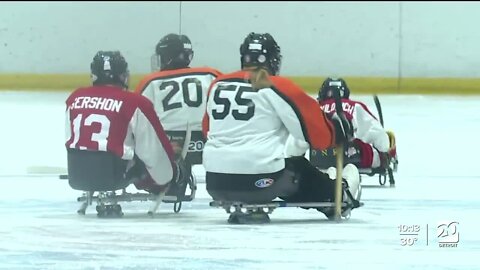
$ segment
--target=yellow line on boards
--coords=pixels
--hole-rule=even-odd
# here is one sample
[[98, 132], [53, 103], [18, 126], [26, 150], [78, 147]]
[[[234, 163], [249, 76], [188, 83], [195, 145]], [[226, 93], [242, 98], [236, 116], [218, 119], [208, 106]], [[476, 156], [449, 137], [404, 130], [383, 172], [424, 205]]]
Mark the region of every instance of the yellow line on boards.
[[[397, 78], [375, 77], [353, 77], [345, 76], [344, 78], [353, 94], [430, 94], [434, 95], [438, 94], [459, 95], [480, 95], [480, 79], [472, 78], [403, 78], [399, 81]], [[77, 88], [87, 86], [91, 84], [89, 74], [0, 74], [0, 90], [60, 91], [72, 91]], [[306, 91], [311, 94], [316, 94], [325, 77], [305, 76], [287, 76]], [[134, 89], [144, 74], [132, 74], [130, 81], [130, 89]]]

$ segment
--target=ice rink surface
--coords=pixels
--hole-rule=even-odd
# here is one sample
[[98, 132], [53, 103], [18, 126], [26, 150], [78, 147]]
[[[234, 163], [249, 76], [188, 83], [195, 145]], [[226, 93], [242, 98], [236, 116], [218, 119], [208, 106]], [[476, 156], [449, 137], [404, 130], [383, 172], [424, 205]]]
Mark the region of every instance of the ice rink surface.
[[[353, 211], [351, 219], [338, 223], [328, 221], [319, 211], [296, 208], [278, 208], [270, 215], [272, 223], [261, 225], [231, 225], [227, 223], [228, 214], [221, 209], [208, 207], [210, 200], [203, 184], [199, 184], [197, 196], [193, 202], [185, 203], [180, 213], [173, 213], [173, 204], [162, 204], [157, 214], [152, 219], [145, 214], [151, 203], [143, 202], [122, 203], [125, 215], [122, 219], [97, 219], [94, 206], [89, 208], [86, 216], [77, 216], [76, 211], [80, 205], [75, 199], [82, 193], [69, 188], [67, 181], [58, 179], [57, 171], [66, 168], [66, 152], [64, 148], [64, 101], [68, 93], [8, 92], [0, 92], [0, 139], [2, 152], [0, 166], [0, 269], [276, 269], [479, 269], [480, 239], [480, 173], [477, 169], [479, 117], [480, 97], [426, 96], [380, 96], [386, 128], [395, 131], [399, 158], [399, 169], [396, 175], [396, 188], [379, 187], [377, 177], [363, 176], [363, 207]], [[399, 226], [417, 226], [417, 235], [400, 236]], [[363, 102], [377, 115], [372, 96], [351, 96]], [[451, 239], [440, 237], [442, 224], [451, 224], [449, 231]], [[439, 247], [439, 240], [457, 242], [455, 247]], [[51, 168], [50, 174], [37, 174], [42, 170], [46, 168]], [[203, 177], [201, 167], [196, 170], [199, 179]], [[402, 246], [402, 239], [409, 243]]]

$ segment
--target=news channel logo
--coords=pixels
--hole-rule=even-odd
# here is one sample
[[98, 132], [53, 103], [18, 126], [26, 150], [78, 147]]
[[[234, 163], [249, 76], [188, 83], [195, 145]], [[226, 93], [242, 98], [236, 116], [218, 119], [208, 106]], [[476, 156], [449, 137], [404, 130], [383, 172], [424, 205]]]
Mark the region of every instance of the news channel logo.
[[[434, 229], [428, 224], [423, 225], [417, 224], [402, 224], [397, 227], [400, 235], [400, 242], [401, 246], [412, 246], [424, 243], [429, 246], [431, 239], [431, 232], [430, 228]], [[457, 248], [460, 240], [459, 223], [458, 221], [441, 221], [437, 223], [436, 230], [436, 235], [438, 247], [443, 248]]]
[[459, 226], [459, 222], [455, 221], [442, 221], [438, 223], [437, 228], [437, 238], [439, 247], [445, 248], [448, 247], [457, 247], [460, 239]]

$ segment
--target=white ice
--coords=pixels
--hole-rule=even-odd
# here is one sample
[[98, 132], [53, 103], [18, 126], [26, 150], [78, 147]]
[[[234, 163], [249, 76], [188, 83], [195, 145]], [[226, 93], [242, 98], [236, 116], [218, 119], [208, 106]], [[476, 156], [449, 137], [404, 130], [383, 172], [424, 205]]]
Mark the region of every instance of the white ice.
[[[64, 103], [67, 93], [0, 92], [0, 150], [0, 269], [293, 269], [479, 269], [480, 239], [479, 223], [480, 203], [480, 174], [477, 170], [479, 149], [476, 138], [479, 128], [478, 108], [480, 97], [428, 96], [380, 96], [386, 127], [396, 133], [399, 158], [399, 171], [395, 175], [397, 184], [395, 188], [379, 188], [377, 177], [363, 177], [363, 207], [353, 211], [351, 219], [340, 223], [330, 222], [319, 211], [296, 208], [278, 208], [270, 215], [272, 223], [261, 225], [231, 225], [227, 223], [228, 214], [221, 209], [209, 207], [210, 197], [201, 183], [194, 202], [184, 203], [181, 213], [173, 214], [173, 204], [162, 204], [156, 216], [152, 219], [145, 214], [150, 204], [146, 202], [122, 203], [125, 215], [122, 219], [97, 219], [94, 207], [88, 208], [86, 217], [75, 214], [79, 204], [76, 199], [81, 193], [70, 188], [67, 181], [58, 179], [56, 171], [66, 167], [66, 153], [64, 147]], [[459, 238], [457, 247], [438, 247], [437, 225], [444, 221], [457, 221]], [[402, 246], [398, 225], [419, 225], [420, 229], [413, 246]], [[366, 103], [377, 115], [372, 96], [352, 96]], [[35, 168], [52, 167], [51, 174], [35, 174]], [[202, 178], [203, 171], [197, 167], [196, 174]]]

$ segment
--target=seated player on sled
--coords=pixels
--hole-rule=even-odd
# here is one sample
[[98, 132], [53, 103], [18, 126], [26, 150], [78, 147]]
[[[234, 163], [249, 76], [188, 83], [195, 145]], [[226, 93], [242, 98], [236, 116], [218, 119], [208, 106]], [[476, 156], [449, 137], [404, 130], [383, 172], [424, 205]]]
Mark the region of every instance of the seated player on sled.
[[[249, 33], [240, 47], [241, 70], [220, 76], [212, 83], [208, 96], [206, 113], [203, 122], [203, 130], [207, 139], [203, 157], [206, 174], [206, 187], [213, 200], [225, 205], [230, 202], [252, 204], [268, 203], [279, 197], [286, 202], [334, 202], [335, 182], [326, 174], [319, 171], [303, 156], [309, 147], [320, 150], [335, 146], [335, 144], [345, 140], [351, 124], [335, 115], [330, 120], [323, 113], [315, 100], [287, 78], [278, 76], [282, 58], [279, 46], [270, 34]], [[354, 165], [345, 167], [343, 201], [347, 202], [349, 210], [353, 207], [359, 186], [359, 174]], [[298, 152], [293, 157], [284, 150], [293, 147]], [[330, 210], [312, 206], [329, 216], [333, 215]], [[287, 147], [288, 136], [292, 136], [291, 144]], [[348, 192], [354, 196], [347, 196]], [[296, 151], [287, 150], [291, 153]]]
[[[110, 200], [102, 194], [104, 202], [97, 205], [98, 216], [107, 215], [111, 212], [122, 215], [120, 206], [115, 203], [121, 200], [113, 194], [117, 190], [124, 189], [132, 183], [138, 188], [162, 197], [170, 195], [176, 196], [184, 195], [175, 193], [186, 181], [181, 158], [175, 154], [173, 149], [156, 114], [152, 103], [146, 98], [128, 91], [128, 83], [129, 77], [128, 64], [119, 51], [100, 51], [94, 56], [91, 68], [92, 86], [76, 89], [66, 100], [66, 145], [68, 156], [68, 172], [69, 184], [73, 189], [88, 192], [90, 197], [93, 192], [110, 192]], [[84, 203], [79, 213], [84, 214], [88, 204]]]
[[[395, 137], [392, 131], [387, 132], [365, 104], [361, 102], [350, 99], [350, 91], [344, 79], [340, 78], [333, 78], [329, 77], [323, 82], [318, 94], [317, 99], [321, 108], [326, 114], [331, 116], [336, 113], [334, 91], [337, 91], [342, 99], [342, 109], [347, 119], [351, 121], [354, 132], [353, 139], [345, 149], [345, 162], [355, 164], [361, 171], [373, 172], [372, 175], [376, 172], [383, 172], [389, 167], [391, 159], [396, 159], [396, 152]], [[311, 151], [310, 161], [316, 166], [321, 169], [326, 169], [334, 164], [335, 160], [335, 153], [333, 147], [332, 149], [321, 151]]]
[[204, 141], [201, 124], [205, 108], [207, 92], [212, 81], [221, 74], [218, 70], [208, 67], [189, 67], [194, 55], [191, 41], [188, 36], [171, 33], [162, 37], [155, 47], [155, 55], [153, 56], [152, 67], [153, 72], [143, 78], [134, 91], [144, 96], [151, 101], [166, 133], [172, 144], [180, 147], [184, 144], [187, 130], [191, 129], [191, 138], [188, 144], [188, 151], [185, 162], [190, 174], [192, 165], [202, 164], [202, 156]]

